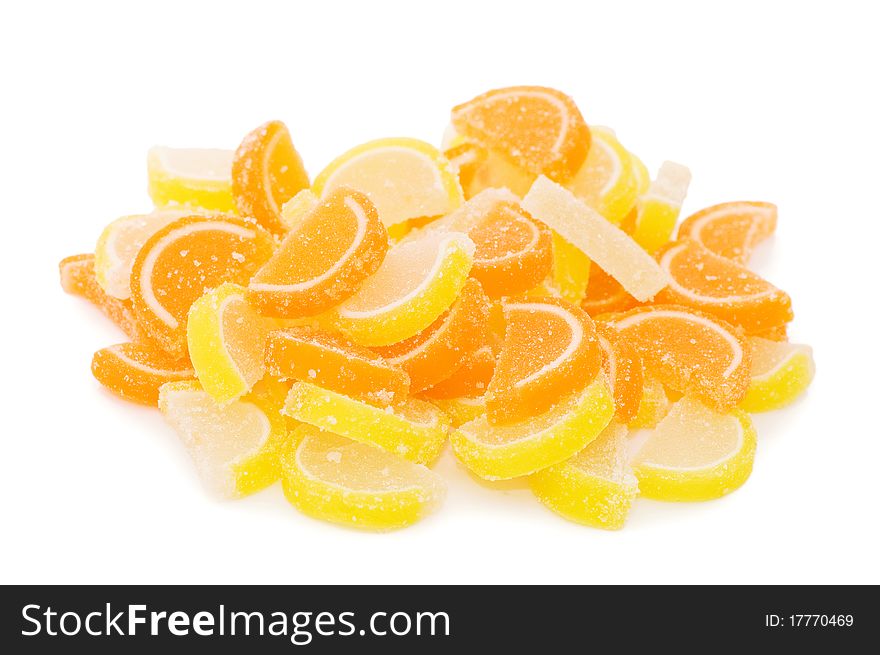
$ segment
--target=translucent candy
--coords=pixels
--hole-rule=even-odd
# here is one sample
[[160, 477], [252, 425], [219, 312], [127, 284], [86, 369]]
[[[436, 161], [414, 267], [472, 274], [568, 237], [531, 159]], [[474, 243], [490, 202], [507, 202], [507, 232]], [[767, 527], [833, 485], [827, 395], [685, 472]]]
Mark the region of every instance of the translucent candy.
[[193, 303], [188, 314], [187, 329], [188, 353], [203, 388], [217, 403], [224, 404], [247, 393], [265, 374], [264, 351], [268, 332], [276, 326], [275, 322], [258, 314], [247, 301], [244, 287], [230, 283], [225, 283], [209, 291]]
[[614, 412], [614, 404], [604, 374], [600, 374], [583, 390], [562, 400], [547, 412], [519, 423], [503, 426], [494, 426], [483, 416], [462, 425], [449, 436], [457, 458], [469, 469], [482, 478], [492, 480], [507, 479], [528, 475], [569, 458], [595, 439], [611, 420]]
[[567, 241], [580, 249], [606, 272], [613, 277], [633, 296], [641, 301], [647, 301], [667, 285], [666, 275], [653, 259], [630, 237], [574, 196], [567, 190], [545, 177], [539, 177], [523, 200], [523, 207], [535, 218], [542, 221], [557, 232]]
[[457, 172], [458, 178], [466, 198], [472, 197], [476, 192], [469, 192], [477, 174], [484, 164], [488, 155], [487, 150], [472, 142], [459, 138], [443, 150], [443, 156], [449, 161], [451, 168]]
[[686, 396], [677, 402], [653, 431], [636, 454], [633, 463], [641, 494], [648, 498], [671, 501], [696, 501], [713, 499], [729, 493], [742, 485], [751, 473], [756, 446], [756, 434], [751, 420], [748, 415], [737, 410], [730, 414], [720, 414]]
[[543, 174], [555, 180], [567, 180], [580, 168], [590, 147], [590, 131], [573, 100], [568, 96], [556, 90], [537, 86], [519, 86], [492, 90], [452, 109], [452, 124], [460, 134], [475, 141], [487, 149], [496, 151], [521, 168], [536, 175]]
[[776, 229], [776, 207], [768, 203], [738, 201], [709, 207], [687, 218], [672, 238], [691, 175], [687, 168], [665, 161], [652, 183], [646, 167], [608, 128], [588, 127], [572, 99], [553, 88], [522, 86], [492, 90], [454, 108], [441, 150], [414, 138], [379, 139], [352, 148], [330, 163], [311, 183], [285, 124], [273, 120], [248, 133], [236, 151], [154, 148], [147, 158], [155, 212], [118, 219], [104, 229], [93, 255], [70, 256], [59, 264], [63, 289], [89, 299], [126, 332], [131, 341], [98, 350], [91, 365], [99, 383], [125, 399], [158, 406], [194, 459], [205, 484], [223, 497], [242, 497], [282, 479], [288, 501], [309, 516], [361, 529], [388, 530], [411, 525], [441, 504], [446, 484], [424, 465], [436, 461], [449, 437], [455, 457], [476, 476], [493, 481], [524, 477], [541, 503], [569, 520], [606, 529], [622, 528], [636, 494], [667, 500], [703, 500], [729, 493], [749, 476], [755, 449], [755, 432], [746, 413], [780, 408], [802, 394], [814, 376], [812, 350], [786, 341], [792, 315], [790, 297], [744, 267], [754, 247]]
[[701, 210], [685, 219], [679, 228], [678, 236], [692, 238], [717, 255], [731, 259], [741, 264], [747, 263], [755, 247], [774, 233], [777, 221], [777, 208], [774, 204], [763, 202], [738, 201], [719, 204]]
[[160, 388], [159, 407], [166, 420], [176, 431], [193, 460], [206, 487], [218, 495], [229, 498], [241, 497], [263, 489], [278, 480], [280, 473], [280, 452], [287, 438], [287, 427], [277, 408], [264, 395], [257, 393], [221, 406], [195, 382], [168, 382]]
[[154, 339], [168, 352], [178, 356], [186, 353], [186, 323], [190, 307], [206, 290], [227, 282], [246, 284], [251, 277], [271, 256], [274, 246], [272, 236], [254, 223], [240, 219], [188, 215], [166, 226], [151, 236], [139, 252], [132, 269], [132, 305], [140, 322]]
[[448, 377], [422, 392], [421, 396], [433, 400], [440, 399], [473, 398], [484, 394], [494, 374], [496, 362], [496, 346], [487, 343], [466, 356], [461, 366]]
[[638, 482], [628, 463], [628, 443], [626, 427], [613, 420], [598, 437], [572, 458], [533, 474], [528, 481], [534, 494], [544, 505], [567, 519], [593, 527], [614, 530], [622, 528], [634, 500], [638, 493]]
[[302, 220], [306, 216], [320, 204], [320, 198], [309, 188], [300, 191], [282, 206], [281, 215], [281, 220], [288, 231], [298, 226]]
[[350, 187], [367, 195], [377, 208], [379, 216], [387, 227], [413, 218], [445, 215], [462, 203], [463, 197], [459, 181], [448, 161], [430, 144], [412, 138], [389, 138], [372, 141], [353, 148], [334, 160], [314, 180], [313, 191], [322, 197], [342, 186]]
[[484, 343], [489, 317], [489, 300], [476, 279], [469, 279], [464, 286], [458, 299], [449, 310], [422, 332], [398, 344], [377, 349], [378, 353], [392, 366], [400, 368], [409, 375], [411, 382], [411, 391], [415, 393], [438, 383], [450, 376], [465, 363], [467, 357]]
[[158, 230], [175, 221], [186, 216], [196, 214], [199, 210], [183, 209], [161, 209], [148, 214], [125, 216], [110, 223], [101, 234], [95, 249], [95, 273], [98, 283], [108, 295], [121, 299], [128, 299], [131, 295], [131, 273], [136, 256], [146, 241]]
[[665, 417], [669, 410], [671, 404], [664, 387], [657, 379], [651, 376], [645, 376], [642, 391], [642, 395], [636, 415], [629, 421], [628, 426], [632, 429], [653, 428]]
[[809, 386], [815, 374], [815, 366], [812, 354], [812, 348], [806, 345], [776, 341], [750, 336], [749, 341], [753, 355], [753, 362], [749, 389], [740, 406], [743, 410], [751, 412], [760, 412], [778, 409], [789, 404], [799, 397]]
[[287, 227], [281, 216], [281, 208], [300, 191], [309, 187], [309, 179], [300, 157], [293, 144], [287, 127], [280, 121], [270, 121], [258, 127], [245, 136], [235, 153], [232, 168], [232, 184], [236, 205], [241, 215], [255, 218], [265, 229], [276, 234], [283, 234]]
[[436, 406], [447, 415], [450, 419], [452, 427], [456, 428], [462, 425], [485, 415], [486, 411], [485, 399], [482, 395], [477, 397], [463, 397], [440, 399], [430, 399], [430, 402]]
[[376, 447], [350, 440], [308, 425], [303, 425], [293, 433], [289, 447], [282, 460], [284, 493], [290, 503], [303, 513], [318, 519], [366, 530], [391, 530], [411, 525], [438, 508], [445, 497], [446, 485], [440, 476], [423, 466], [411, 462]]
[[716, 255], [692, 239], [687, 238], [669, 244], [657, 254], [661, 267], [668, 273], [669, 285], [657, 295], [657, 302], [691, 307], [713, 315], [743, 329], [750, 334], [760, 333], [784, 325], [793, 319], [791, 300], [787, 294], [735, 261]]
[[624, 217], [635, 203], [638, 190], [638, 182], [630, 155], [617, 139], [612, 130], [605, 127], [594, 126], [590, 128], [592, 139], [589, 152], [584, 163], [575, 175], [565, 186], [575, 195], [615, 225], [620, 224]]
[[159, 398], [159, 388], [167, 382], [193, 379], [196, 373], [189, 361], [185, 359], [180, 360], [171, 358], [163, 351], [148, 344], [122, 343], [101, 349], [95, 353], [92, 360], [91, 369], [94, 376], [102, 385], [124, 399], [148, 405], [156, 406]]
[[256, 273], [248, 286], [248, 299], [265, 315], [287, 318], [315, 315], [327, 310], [353, 295], [364, 281], [379, 268], [388, 249], [388, 236], [374, 206], [364, 194], [341, 187], [329, 195], [304, 217], [287, 234], [272, 258]]
[[326, 319], [360, 344], [370, 346], [387, 346], [407, 339], [424, 330], [449, 308], [459, 295], [468, 277], [473, 260], [474, 244], [466, 235], [454, 232], [431, 231], [411, 240], [406, 240], [392, 247], [376, 273], [368, 279], [355, 294], [328, 314]]
[[637, 211], [632, 232], [633, 237], [647, 252], [652, 253], [669, 240], [674, 230], [691, 178], [690, 171], [682, 165], [667, 161], [662, 164], [655, 179], [646, 193], [639, 197]]
[[551, 269], [553, 255], [551, 233], [544, 225], [532, 219], [522, 208], [518, 202], [499, 202], [490, 210], [482, 221], [466, 233], [474, 241], [476, 248], [471, 275], [479, 280], [488, 295], [494, 298], [524, 293], [544, 279]]
[[621, 314], [613, 315], [608, 320], [637, 351], [641, 355], [647, 373], [658, 378], [665, 385], [682, 393], [692, 394], [718, 411], [727, 412], [742, 402], [749, 385], [751, 366], [751, 348], [732, 326], [716, 318], [694, 310], [675, 306], [658, 305], [637, 308]]
[[554, 232], [552, 242], [553, 259], [552, 270], [553, 287], [558, 290], [561, 297], [574, 304], [579, 304], [586, 298], [591, 271], [591, 259], [579, 249]]
[[430, 403], [416, 399], [411, 399], [402, 404], [382, 409], [307, 382], [295, 382], [291, 388], [285, 404], [284, 413], [298, 420], [349, 438], [376, 446], [417, 463], [429, 463], [436, 459], [445, 443], [450, 421], [443, 413]]
[[615, 418], [622, 423], [630, 422], [636, 415], [642, 400], [644, 380], [644, 372], [641, 358], [635, 348], [615, 330], [599, 322], [596, 326], [598, 340], [602, 355], [603, 368], [611, 387], [615, 405]]
[[492, 379], [487, 390], [487, 409], [489, 422], [493, 424], [515, 423], [547, 411], [562, 398], [581, 390], [594, 379], [599, 370], [601, 357], [594, 325], [591, 319], [577, 307], [559, 299], [544, 298], [505, 301], [506, 333]]
[[609, 313], [625, 311], [639, 305], [638, 301], [634, 298], [612, 277], [606, 273], [598, 266], [591, 266], [586, 294], [581, 306], [591, 317], [597, 317]]
[[82, 297], [89, 301], [122, 330], [132, 341], [139, 342], [153, 341], [138, 321], [130, 301], [118, 299], [108, 295], [98, 283], [95, 273], [95, 256], [91, 254], [81, 254], [65, 258], [59, 264], [59, 270], [61, 286], [66, 293]]
[[394, 367], [374, 352], [349, 340], [342, 336], [307, 326], [301, 326], [275, 331], [269, 335], [266, 347], [266, 361], [270, 374], [280, 378], [311, 382], [321, 387], [362, 400], [381, 407], [403, 402], [409, 394], [410, 380], [406, 372]]
[[233, 212], [235, 208], [231, 185], [233, 152], [229, 150], [157, 147], [149, 151], [147, 159], [149, 194], [155, 205], [161, 208], [178, 205], [224, 212]]

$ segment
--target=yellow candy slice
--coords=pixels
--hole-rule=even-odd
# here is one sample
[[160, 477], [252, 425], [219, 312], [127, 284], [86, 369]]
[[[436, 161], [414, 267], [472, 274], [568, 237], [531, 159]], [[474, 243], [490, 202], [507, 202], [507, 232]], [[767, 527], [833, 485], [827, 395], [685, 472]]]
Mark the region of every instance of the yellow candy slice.
[[636, 415], [627, 425], [632, 429], [653, 428], [665, 417], [671, 404], [663, 384], [653, 377], [645, 377], [641, 401]]
[[486, 410], [485, 398], [482, 395], [477, 397], [464, 397], [449, 399], [431, 399], [430, 402], [437, 407], [445, 414], [449, 417], [452, 426], [456, 428], [466, 423], [474, 420], [485, 414]]
[[264, 350], [268, 331], [279, 326], [276, 321], [259, 315], [246, 300], [244, 287], [231, 283], [226, 283], [206, 293], [193, 304], [189, 311], [187, 326], [187, 338], [190, 358], [202, 387], [218, 403], [222, 404], [233, 400], [248, 392], [265, 373]]
[[633, 153], [629, 152], [630, 159], [633, 169], [633, 176], [635, 180], [638, 197], [644, 194], [649, 190], [651, 182], [649, 171], [643, 161]]
[[620, 143], [610, 128], [593, 125], [590, 129], [592, 138], [588, 156], [579, 170], [566, 186], [573, 194], [614, 224], [619, 224], [635, 202], [638, 191], [638, 184], [630, 154]]
[[205, 485], [216, 494], [229, 498], [242, 497], [263, 489], [276, 481], [280, 474], [280, 451], [288, 437], [288, 426], [268, 393], [257, 392], [221, 407], [196, 381], [168, 382], [159, 389], [159, 407], [166, 421], [175, 429], [192, 458]]
[[553, 231], [553, 266], [552, 270], [553, 288], [558, 291], [560, 297], [578, 306], [585, 299], [589, 278], [591, 259], [577, 247], [568, 242], [557, 233]]
[[310, 189], [304, 189], [300, 191], [282, 206], [281, 215], [281, 221], [288, 230], [291, 230], [298, 226], [302, 218], [316, 207], [320, 203], [320, 198]]
[[370, 445], [361, 443], [303, 424], [292, 434], [290, 446], [282, 459], [282, 482], [285, 495], [289, 502], [306, 515], [319, 519], [366, 530], [391, 530], [411, 525], [438, 507], [445, 496], [445, 483], [441, 477], [427, 468]]
[[757, 443], [755, 429], [748, 415], [738, 410], [726, 415], [718, 414], [690, 397], [683, 397], [671, 409], [667, 415], [651, 433], [634, 458], [633, 464], [642, 497], [667, 501], [698, 501], [718, 498], [740, 487], [751, 473]]
[[312, 188], [315, 194], [323, 196], [341, 186], [347, 186], [366, 194], [375, 205], [381, 220], [389, 226], [414, 218], [445, 215], [463, 202], [463, 195], [456, 173], [438, 150], [426, 142], [409, 138], [387, 138], [368, 142], [351, 149], [331, 162], [315, 179]]
[[149, 190], [150, 197], [158, 208], [172, 205], [184, 205], [225, 212], [235, 213], [236, 209], [231, 188], [231, 174], [233, 154], [232, 150], [156, 147], [150, 150], [147, 158]]
[[473, 472], [484, 479], [493, 480], [507, 479], [528, 475], [569, 458], [595, 439], [610, 421], [614, 411], [613, 399], [604, 376], [600, 374], [585, 390], [564, 400], [548, 412], [522, 423], [506, 426], [493, 426], [482, 416], [461, 426], [450, 435], [451, 444], [458, 459]]
[[287, 397], [283, 412], [297, 420], [357, 441], [377, 446], [416, 463], [429, 463], [434, 461], [440, 453], [445, 443], [450, 421], [445, 414], [429, 402], [411, 398], [404, 403], [382, 409], [369, 404], [306, 382], [294, 382]]
[[542, 221], [567, 241], [579, 249], [594, 262], [615, 279], [633, 296], [640, 301], [647, 301], [668, 284], [667, 275], [651, 256], [627, 234], [604, 218], [567, 190], [541, 175], [535, 182], [522, 202], [522, 206], [535, 218]]
[[475, 247], [473, 242], [463, 233], [428, 230], [413, 239], [403, 241], [391, 247], [378, 271], [368, 279], [354, 295], [326, 315], [327, 319], [357, 342], [367, 346], [384, 346], [400, 342], [422, 331], [447, 310], [458, 297], [471, 269]]
[[749, 337], [752, 349], [752, 377], [749, 389], [740, 407], [748, 412], [763, 412], [781, 408], [792, 402], [809, 387], [815, 373], [815, 367], [810, 346], [769, 340], [757, 337]]
[[572, 521], [594, 527], [611, 530], [621, 529], [638, 492], [638, 482], [628, 463], [628, 443], [626, 427], [613, 420], [596, 439], [572, 458], [538, 472], [529, 478], [530, 487], [538, 499], [551, 510]]
[[633, 237], [647, 252], [652, 253], [670, 240], [680, 213], [681, 207], [687, 192], [691, 177], [690, 171], [682, 165], [667, 161], [662, 164], [655, 179], [651, 184], [649, 190], [639, 198]]

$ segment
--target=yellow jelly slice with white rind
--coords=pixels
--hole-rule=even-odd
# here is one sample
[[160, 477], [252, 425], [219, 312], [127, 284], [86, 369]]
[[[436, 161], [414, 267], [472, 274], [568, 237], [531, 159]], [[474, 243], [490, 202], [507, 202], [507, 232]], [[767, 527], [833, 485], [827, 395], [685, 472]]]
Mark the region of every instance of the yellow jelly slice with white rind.
[[644, 382], [640, 404], [637, 413], [628, 424], [631, 429], [654, 428], [667, 414], [671, 404], [663, 384], [653, 377], [646, 377]]
[[605, 376], [601, 374], [582, 391], [563, 400], [554, 408], [543, 414], [518, 424], [506, 426], [492, 426], [484, 416], [464, 424], [450, 434], [450, 440], [457, 458], [477, 476], [490, 480], [508, 479], [528, 475], [569, 458], [595, 439], [611, 420], [614, 412], [613, 400]]
[[630, 295], [643, 302], [650, 299], [668, 284], [667, 274], [647, 252], [627, 234], [604, 218], [567, 190], [544, 176], [539, 176], [522, 202], [522, 206], [535, 218], [542, 221], [567, 241], [577, 247], [594, 262], [619, 282]]
[[610, 128], [593, 125], [590, 129], [592, 138], [589, 152], [582, 166], [566, 186], [572, 193], [614, 224], [618, 225], [635, 203], [638, 192], [638, 184], [629, 152], [622, 146]]
[[622, 528], [634, 500], [638, 494], [638, 482], [628, 462], [628, 443], [626, 427], [613, 420], [598, 437], [572, 458], [533, 474], [529, 479], [531, 489], [540, 502], [556, 513], [572, 521], [593, 527], [614, 530]]
[[298, 226], [303, 218], [315, 208], [320, 203], [320, 198], [310, 189], [302, 189], [281, 207], [281, 221], [288, 230], [292, 230]]
[[637, 195], [640, 196], [646, 193], [650, 187], [651, 181], [649, 172], [647, 167], [641, 159], [633, 153], [629, 152], [630, 159], [633, 167], [633, 175], [636, 183]]
[[405, 240], [391, 247], [378, 271], [366, 281], [355, 294], [326, 315], [326, 319], [358, 343], [368, 346], [385, 346], [400, 342], [424, 330], [449, 308], [458, 297], [467, 279], [473, 262], [475, 244], [463, 233], [429, 230], [412, 240]]
[[230, 150], [186, 148], [171, 148], [157, 146], [149, 150], [147, 161], [149, 194], [156, 207], [166, 207], [170, 205], [184, 205], [223, 212], [236, 213], [236, 207], [232, 192], [231, 175], [234, 152]]
[[191, 306], [188, 316], [187, 333], [189, 356], [203, 389], [221, 404], [229, 402], [247, 393], [265, 373], [264, 352], [266, 338], [269, 330], [277, 327], [277, 321], [259, 315], [246, 300], [246, 290], [240, 285], [225, 283], [206, 293]]
[[757, 337], [749, 337], [752, 349], [752, 375], [750, 386], [744, 399], [740, 405], [741, 409], [750, 412], [763, 412], [778, 409], [791, 403], [808, 388], [815, 374], [815, 366], [810, 346], [769, 340]]
[[204, 212], [198, 209], [159, 209], [149, 214], [130, 215], [122, 217], [112, 222], [102, 231], [95, 248], [95, 274], [98, 283], [107, 294], [118, 299], [128, 299], [131, 295], [130, 282], [133, 265], [139, 251], [146, 241], [154, 234], [167, 225], [182, 217]]
[[654, 429], [634, 457], [633, 464], [642, 497], [666, 501], [702, 501], [721, 497], [740, 487], [751, 474], [757, 442], [756, 434], [750, 415], [738, 410], [722, 416], [692, 398], [683, 397], [672, 407], [667, 415]]
[[486, 413], [486, 405], [484, 396], [476, 397], [465, 397], [446, 399], [430, 399], [430, 402], [437, 407], [445, 414], [449, 417], [452, 426], [456, 428], [470, 421], [473, 421]]
[[223, 406], [218, 405], [196, 380], [164, 383], [159, 392], [159, 407], [165, 419], [175, 430], [195, 463], [202, 481], [214, 493], [227, 498], [238, 498], [254, 493], [274, 483], [280, 476], [280, 452], [288, 437], [287, 425], [280, 413], [279, 405], [272, 403], [270, 395], [257, 392]]
[[446, 486], [442, 477], [423, 466], [409, 461], [379, 448], [324, 431], [304, 423], [291, 436], [290, 443], [282, 459], [282, 482], [285, 496], [294, 507], [311, 517], [360, 529], [383, 531], [410, 526], [440, 506], [445, 496]]
[[554, 289], [558, 291], [560, 297], [578, 306], [585, 298], [589, 280], [591, 259], [578, 248], [567, 241], [554, 231], [552, 237], [553, 257], [552, 276]]
[[647, 192], [640, 196], [637, 203], [637, 214], [632, 238], [651, 254], [669, 241], [675, 228], [691, 179], [690, 171], [684, 166], [666, 160], [661, 166], [656, 177], [652, 182]]
[[443, 412], [429, 402], [412, 398], [401, 404], [382, 408], [349, 397], [306, 382], [295, 382], [288, 393], [283, 413], [297, 420], [357, 441], [377, 446], [413, 462], [424, 464], [433, 462], [440, 453], [446, 441], [450, 420]]
[[464, 200], [457, 174], [439, 151], [428, 143], [413, 138], [385, 138], [365, 143], [355, 147], [335, 159], [315, 178], [312, 189], [318, 196], [324, 196], [343, 185], [365, 193], [375, 205], [380, 218], [387, 227], [414, 218], [444, 215], [456, 208]]

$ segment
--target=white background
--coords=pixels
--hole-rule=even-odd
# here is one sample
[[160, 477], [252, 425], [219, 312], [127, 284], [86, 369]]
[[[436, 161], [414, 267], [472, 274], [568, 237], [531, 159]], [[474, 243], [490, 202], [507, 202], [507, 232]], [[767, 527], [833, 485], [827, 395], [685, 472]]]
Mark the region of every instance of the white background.
[[[244, 3], [232, 10], [221, 3], [13, 3], [0, 9], [2, 225], [2, 451], [0, 541], [1, 582], [207, 583], [466, 582], [697, 582], [880, 582], [878, 530], [877, 293], [879, 111], [877, 87], [878, 42], [869, 3], [730, 2], [726, 9], [711, 3], [534, 2]], [[157, 411], [125, 403], [101, 389], [88, 372], [92, 351], [123, 339], [87, 303], [60, 292], [56, 264], [63, 256], [91, 250], [104, 224], [122, 214], [148, 210], [144, 153], [153, 145], [234, 147], [249, 129], [270, 118], [285, 120], [312, 175], [346, 148], [371, 138], [404, 135], [439, 142], [451, 106], [494, 86], [543, 83], [575, 96], [588, 122], [608, 125], [655, 170], [664, 158], [683, 162], [694, 174], [684, 213], [721, 200], [772, 200], [781, 208], [778, 234], [757, 256], [757, 269], [792, 295], [797, 316], [790, 336], [814, 345], [819, 373], [807, 396], [789, 410], [756, 418], [760, 439], [754, 473], [745, 487], [724, 499], [702, 504], [638, 502], [624, 531], [610, 534], [567, 523], [537, 504], [526, 490], [507, 484], [501, 492], [477, 484], [445, 456], [438, 469], [449, 478], [449, 498], [440, 513], [407, 530], [383, 535], [361, 533], [312, 521], [286, 505], [279, 486], [239, 502], [217, 502], [202, 490], [186, 454]]]

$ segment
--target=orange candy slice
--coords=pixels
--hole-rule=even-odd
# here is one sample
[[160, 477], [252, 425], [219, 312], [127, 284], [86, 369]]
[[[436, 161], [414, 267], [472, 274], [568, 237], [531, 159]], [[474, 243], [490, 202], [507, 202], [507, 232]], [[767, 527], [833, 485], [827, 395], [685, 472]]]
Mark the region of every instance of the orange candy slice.
[[745, 264], [758, 244], [772, 235], [775, 230], [777, 221], [777, 208], [774, 204], [762, 202], [739, 201], [719, 204], [700, 210], [683, 221], [679, 228], [678, 237], [690, 237], [718, 255]]
[[266, 347], [266, 362], [269, 373], [275, 377], [310, 382], [321, 387], [382, 407], [402, 402], [408, 397], [410, 380], [406, 372], [392, 366], [380, 356], [365, 347], [356, 344], [341, 335], [303, 326], [275, 331], [269, 334]]
[[782, 342], [788, 341], [787, 324], [784, 324], [764, 331], [758, 332], [750, 336], [760, 337], [768, 340]]
[[503, 201], [496, 204], [479, 224], [467, 233], [476, 247], [471, 275], [479, 280], [487, 294], [493, 298], [524, 293], [542, 281], [548, 274], [553, 262], [552, 239], [551, 232], [546, 226], [531, 218], [527, 212], [516, 203]]
[[132, 304], [139, 321], [164, 350], [179, 356], [186, 352], [186, 333], [187, 315], [192, 304], [208, 290], [227, 282], [246, 284], [254, 274], [271, 256], [274, 245], [272, 236], [252, 221], [227, 217], [221, 218], [194, 215], [182, 218], [164, 227], [147, 240], [136, 258], [132, 272]]
[[286, 231], [281, 215], [281, 207], [301, 190], [309, 187], [309, 179], [299, 155], [294, 147], [287, 127], [280, 121], [270, 121], [258, 127], [247, 135], [236, 150], [232, 165], [232, 190], [239, 213], [254, 218], [264, 227], [273, 233], [280, 234]]
[[406, 371], [411, 380], [411, 391], [415, 393], [438, 383], [451, 375], [464, 364], [466, 357], [484, 343], [489, 317], [489, 300], [478, 281], [471, 277], [465, 284], [458, 299], [451, 308], [432, 323], [429, 327], [413, 337], [392, 346], [376, 348], [377, 352], [391, 365]]
[[684, 239], [665, 246], [658, 254], [659, 264], [669, 275], [669, 285], [657, 295], [657, 302], [687, 306], [707, 312], [742, 328], [749, 334], [764, 332], [790, 322], [793, 317], [790, 296], [735, 261], [714, 254], [694, 240]]
[[535, 175], [543, 174], [557, 181], [568, 180], [582, 165], [590, 147], [590, 131], [575, 103], [570, 97], [554, 89], [536, 86], [514, 86], [490, 91], [452, 109], [452, 124], [460, 134], [475, 141], [485, 148], [496, 151], [516, 165]]
[[592, 318], [607, 313], [625, 311], [639, 305], [638, 301], [627, 292], [620, 283], [597, 266], [593, 265], [590, 270], [589, 280], [585, 298], [580, 305]]
[[614, 329], [602, 323], [597, 323], [596, 327], [598, 339], [602, 354], [602, 364], [611, 388], [615, 406], [615, 418], [622, 423], [629, 423], [638, 413], [643, 395], [644, 379], [644, 372], [641, 358], [635, 348], [631, 345]]
[[492, 380], [488, 387], [486, 404], [488, 420], [493, 424], [507, 424], [521, 421], [547, 411], [567, 396], [584, 388], [598, 373], [601, 359], [595, 327], [589, 316], [579, 308], [563, 300], [554, 298], [540, 298], [504, 302], [506, 333]]
[[138, 322], [131, 304], [130, 300], [121, 300], [110, 296], [100, 287], [95, 274], [95, 256], [91, 254], [81, 254], [65, 258], [59, 264], [60, 281], [63, 289], [66, 293], [84, 298], [96, 307], [125, 333], [131, 340], [141, 342], [149, 340], [149, 336]]
[[265, 315], [288, 318], [318, 314], [342, 302], [355, 293], [363, 281], [378, 269], [388, 249], [388, 236], [373, 204], [365, 194], [345, 188], [339, 188], [303, 217], [285, 237], [276, 253], [254, 276], [248, 287], [248, 299]]
[[642, 357], [646, 372], [655, 376], [668, 387], [679, 392], [693, 395], [720, 413], [730, 411], [742, 401], [750, 384], [751, 351], [747, 343], [731, 325], [710, 315], [684, 307], [669, 305], [656, 305], [636, 308], [622, 314], [609, 317], [609, 321]]
[[456, 370], [450, 376], [422, 392], [421, 396], [431, 400], [447, 400], [459, 398], [476, 398], [484, 394], [493, 376], [496, 362], [496, 352], [490, 345], [484, 345], [466, 356], [460, 367]]
[[167, 382], [195, 379], [195, 372], [187, 359], [174, 359], [162, 350], [148, 344], [122, 343], [99, 350], [93, 356], [91, 367], [94, 377], [104, 386], [116, 394], [128, 400], [148, 405], [158, 406], [159, 388]]

